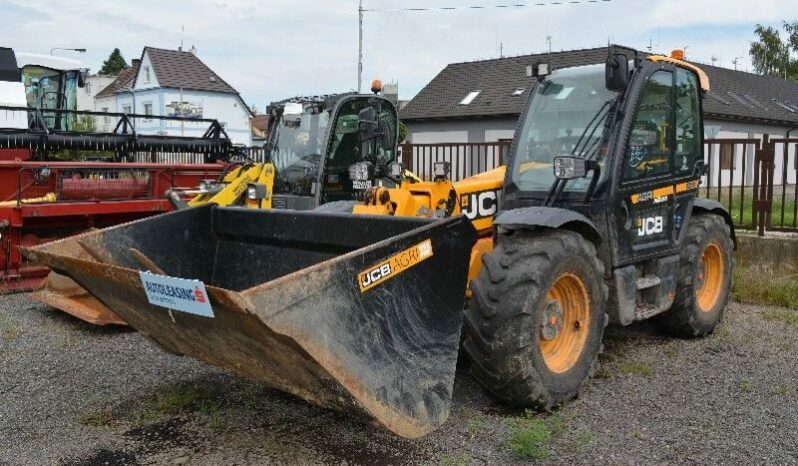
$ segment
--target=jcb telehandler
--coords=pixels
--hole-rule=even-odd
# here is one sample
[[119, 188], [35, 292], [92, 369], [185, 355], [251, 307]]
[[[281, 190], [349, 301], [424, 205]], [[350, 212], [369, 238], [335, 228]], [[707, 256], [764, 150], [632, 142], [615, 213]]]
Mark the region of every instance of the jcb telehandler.
[[[348, 213], [258, 211], [207, 206], [166, 215], [25, 250], [27, 255], [69, 275], [161, 346], [246, 375], [316, 403], [356, 411], [404, 437], [419, 437], [438, 427], [447, 417], [461, 330], [463, 297], [471, 274], [470, 297], [465, 315], [465, 346], [475, 377], [497, 397], [512, 404], [546, 409], [566, 402], [575, 396], [593, 371], [608, 321], [621, 326], [652, 317], [677, 336], [702, 336], [710, 333], [720, 319], [728, 297], [735, 239], [731, 217], [720, 204], [696, 196], [704, 169], [701, 99], [710, 82], [696, 66], [673, 58], [627, 56], [611, 52], [606, 64], [552, 70], [543, 62], [515, 136], [507, 166], [463, 182], [449, 183], [446, 163], [437, 164], [435, 181], [402, 183], [396, 188], [375, 187]], [[369, 182], [377, 170], [368, 164], [354, 164], [351, 178]], [[206, 308], [200, 312], [182, 302], [193, 288]], [[74, 250], [89, 251], [94, 260], [80, 260]], [[164, 245], [163, 237], [180, 238], [174, 245]]]

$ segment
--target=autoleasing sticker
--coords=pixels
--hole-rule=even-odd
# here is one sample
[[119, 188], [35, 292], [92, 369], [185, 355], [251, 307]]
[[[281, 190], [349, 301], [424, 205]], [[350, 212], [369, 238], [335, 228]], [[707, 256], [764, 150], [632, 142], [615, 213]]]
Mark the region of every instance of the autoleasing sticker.
[[139, 271], [140, 278], [149, 302], [154, 305], [192, 314], [213, 318], [214, 316], [204, 284], [198, 280], [192, 280], [154, 274], [146, 271]]
[[409, 248], [363, 271], [358, 274], [358, 282], [362, 293], [397, 275], [402, 272], [433, 256], [432, 242], [428, 239]]

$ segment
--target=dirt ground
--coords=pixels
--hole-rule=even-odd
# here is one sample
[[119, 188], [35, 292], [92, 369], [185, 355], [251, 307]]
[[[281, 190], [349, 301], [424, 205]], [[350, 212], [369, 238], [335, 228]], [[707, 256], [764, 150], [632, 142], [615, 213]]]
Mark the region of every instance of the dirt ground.
[[[196, 361], [167, 354], [133, 331], [91, 327], [19, 295], [0, 296], [0, 465], [94, 465], [175, 464], [210, 465], [279, 464], [368, 465], [438, 464], [442, 465], [525, 464], [798, 464], [798, 319], [792, 310], [732, 304], [715, 334], [701, 341], [664, 338], [649, 324], [623, 329], [609, 329], [598, 375], [579, 399], [553, 414], [528, 414], [507, 408], [491, 399], [469, 376], [465, 365], [458, 370], [450, 419], [443, 428], [420, 440], [403, 440], [340, 413], [320, 409]], [[519, 430], [531, 426], [539, 433], [532, 456], [521, 457], [509, 447]]]

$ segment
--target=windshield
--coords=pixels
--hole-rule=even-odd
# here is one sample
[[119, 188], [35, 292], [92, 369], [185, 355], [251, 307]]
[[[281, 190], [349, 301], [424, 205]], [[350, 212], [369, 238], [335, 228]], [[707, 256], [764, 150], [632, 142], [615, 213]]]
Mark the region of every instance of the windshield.
[[[378, 111], [378, 117], [382, 122], [383, 134], [387, 134], [391, 142], [386, 149], [377, 138], [367, 142], [361, 142], [360, 111], [372, 105], [371, 98], [355, 98], [341, 104], [332, 129], [327, 127], [331, 124], [329, 110], [319, 111], [320, 104], [301, 104], [301, 111], [296, 103], [286, 104], [272, 140], [271, 157], [276, 169], [275, 193], [311, 196], [316, 194], [315, 189], [319, 176], [322, 153], [327, 149], [326, 138], [329, 129], [332, 137], [325, 168], [326, 180], [333, 180], [338, 190], [352, 191], [349, 169], [351, 165], [364, 160], [385, 164], [395, 158], [396, 115], [389, 104]], [[334, 189], [331, 184], [327, 189]]]
[[[559, 70], [539, 83], [530, 103], [517, 145], [513, 164], [512, 181], [520, 191], [548, 191], [555, 181], [553, 170], [553, 157], [563, 155], [574, 155], [600, 162], [602, 180], [607, 174], [603, 160], [609, 128], [607, 121], [609, 115], [614, 115], [617, 94], [605, 88], [605, 65], [601, 64]], [[589, 172], [587, 177], [568, 181], [564, 190], [583, 192], [588, 188], [593, 173]]]
[[[26, 95], [27, 105], [33, 108], [40, 108], [44, 110], [52, 110], [56, 109], [67, 110], [76, 110], [77, 103], [78, 71], [68, 71], [64, 72], [39, 66], [24, 66], [22, 70], [22, 77]], [[71, 127], [70, 121], [74, 119], [74, 115], [57, 114], [44, 111], [43, 116], [49, 128], [67, 130]]]
[[318, 105], [310, 104], [301, 104], [301, 114], [287, 113], [294, 110], [298, 104], [287, 104], [284, 110], [283, 116], [278, 122], [272, 142], [271, 157], [276, 169], [275, 191], [282, 194], [313, 195], [314, 183], [318, 175], [321, 153], [325, 150], [324, 143], [330, 115], [330, 111], [319, 111]]

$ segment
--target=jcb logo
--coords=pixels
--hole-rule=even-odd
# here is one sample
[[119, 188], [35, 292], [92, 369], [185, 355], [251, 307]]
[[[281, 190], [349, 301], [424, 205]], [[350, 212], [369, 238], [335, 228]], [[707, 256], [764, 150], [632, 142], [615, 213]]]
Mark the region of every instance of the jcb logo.
[[358, 274], [358, 281], [361, 293], [366, 291], [378, 285], [423, 261], [433, 256], [432, 241], [427, 239], [387, 259], [382, 261], [363, 271]]
[[646, 236], [658, 234], [663, 232], [664, 225], [663, 216], [658, 216], [656, 217], [650, 217], [642, 218], [638, 219], [638, 236]]
[[498, 212], [500, 197], [500, 190], [485, 191], [467, 194], [461, 196], [461, 205], [463, 214], [470, 220], [494, 216]]
[[386, 278], [392, 273], [391, 267], [389, 263], [385, 263], [380, 266], [372, 270], [361, 275], [361, 288], [367, 288], [374, 283], [378, 282], [382, 279]]

